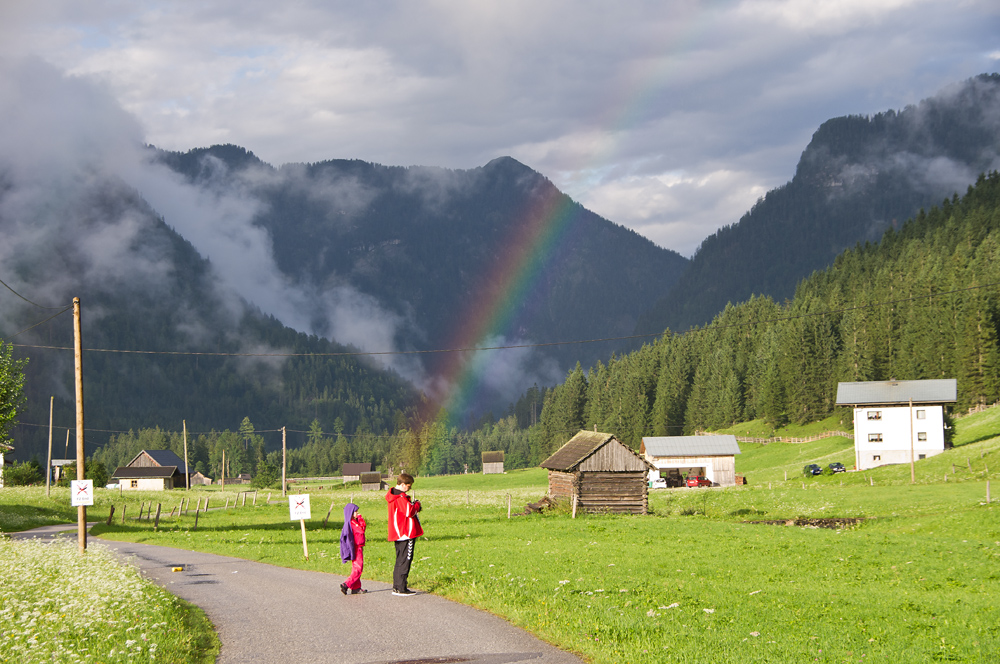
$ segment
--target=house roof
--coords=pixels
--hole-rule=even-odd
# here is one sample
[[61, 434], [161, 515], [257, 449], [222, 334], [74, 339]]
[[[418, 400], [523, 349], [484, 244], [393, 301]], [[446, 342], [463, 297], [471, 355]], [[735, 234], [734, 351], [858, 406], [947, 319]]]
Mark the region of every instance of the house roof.
[[578, 468], [583, 462], [609, 443], [613, 443], [637, 459], [645, 467], [650, 467], [649, 462], [622, 443], [612, 434], [581, 430], [539, 466], [551, 470], [567, 472]]
[[372, 472], [371, 463], [344, 463], [342, 467], [342, 476], [358, 476], [362, 473]]
[[928, 380], [879, 381], [867, 382], [838, 382], [838, 387], [836, 404], [842, 406], [880, 404], [906, 404], [910, 402], [925, 404], [938, 403], [953, 403], [957, 401], [957, 379], [935, 379]]
[[147, 456], [158, 466], [174, 466], [179, 469], [181, 473], [186, 473], [186, 467], [182, 459], [175, 453], [169, 450], [141, 450], [126, 466], [133, 466], [140, 457]]
[[727, 456], [741, 453], [736, 437], [732, 435], [710, 435], [706, 436], [676, 436], [646, 437], [642, 439], [643, 449], [646, 454], [653, 457], [715, 456]]
[[169, 478], [179, 473], [177, 466], [157, 466], [135, 467], [124, 466], [117, 468], [111, 477], [121, 479]]

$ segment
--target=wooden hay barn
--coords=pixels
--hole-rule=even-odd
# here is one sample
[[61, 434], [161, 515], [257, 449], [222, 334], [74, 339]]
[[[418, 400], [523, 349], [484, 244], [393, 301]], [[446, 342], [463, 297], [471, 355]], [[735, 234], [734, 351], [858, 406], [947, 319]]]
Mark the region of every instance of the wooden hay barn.
[[368, 473], [372, 472], [371, 463], [344, 463], [342, 466], [342, 473], [343, 483], [360, 480], [363, 473]]
[[383, 488], [381, 472], [366, 472], [360, 474], [361, 490], [364, 491], [379, 491]]
[[648, 510], [647, 472], [654, 468], [643, 458], [621, 442], [612, 434], [581, 430], [558, 450], [539, 465], [549, 471], [549, 495], [556, 500], [572, 500], [573, 495], [577, 495], [577, 508], [591, 512], [606, 512], [646, 514]]
[[482, 460], [483, 474], [504, 474], [504, 451], [491, 451], [489, 452], [482, 452]]

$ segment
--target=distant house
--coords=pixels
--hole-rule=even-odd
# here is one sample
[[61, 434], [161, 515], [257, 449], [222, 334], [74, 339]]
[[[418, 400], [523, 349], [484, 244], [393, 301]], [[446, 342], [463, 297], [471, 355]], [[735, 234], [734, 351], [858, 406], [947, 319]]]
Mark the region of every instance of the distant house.
[[504, 474], [504, 451], [491, 451], [489, 452], [482, 452], [482, 460], [483, 474]]
[[732, 435], [709, 435], [705, 436], [679, 436], [643, 437], [639, 453], [660, 472], [660, 476], [667, 480], [667, 486], [683, 486], [684, 479], [688, 476], [704, 476], [717, 486], [732, 486], [736, 484], [735, 465], [735, 455], [741, 453], [736, 437]]
[[648, 510], [647, 472], [654, 467], [611, 434], [581, 430], [551, 456], [539, 465], [549, 471], [549, 496], [554, 499], [571, 500], [576, 494], [578, 509], [597, 513], [602, 511], [646, 514]]
[[120, 485], [122, 490], [165, 490], [185, 487], [187, 471], [185, 464], [174, 452], [167, 450], [143, 450], [125, 466], [117, 468], [111, 477], [112, 482], [117, 481]]
[[362, 473], [368, 473], [372, 472], [371, 463], [344, 463], [342, 467], [342, 472], [343, 482], [346, 483], [350, 481], [359, 481]]
[[944, 420], [945, 406], [957, 402], [957, 381], [953, 379], [857, 382], [843, 382], [838, 384], [836, 405], [853, 407], [856, 467], [860, 470], [891, 464], [907, 463], [939, 454], [945, 449]]

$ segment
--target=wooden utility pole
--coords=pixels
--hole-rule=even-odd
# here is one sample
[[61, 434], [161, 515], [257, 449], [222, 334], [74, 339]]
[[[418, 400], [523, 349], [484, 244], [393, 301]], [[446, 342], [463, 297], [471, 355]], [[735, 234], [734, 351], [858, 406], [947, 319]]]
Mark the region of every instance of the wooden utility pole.
[[50, 496], [51, 473], [52, 467], [52, 450], [53, 420], [54, 396], [50, 396], [50, 403], [49, 433], [48, 438], [48, 457], [46, 469], [46, 493], [47, 497]]
[[282, 496], [284, 497], [286, 493], [286, 427], [282, 426]]
[[[82, 347], [80, 299], [75, 296], [73, 300], [74, 320], [74, 347], [75, 369], [76, 421], [77, 481], [85, 480], [84, 425], [83, 391], [82, 374]], [[80, 554], [85, 553], [87, 544], [86, 519], [86, 506], [81, 504], [78, 508], [78, 539]]]
[[222, 454], [222, 460], [221, 481], [221, 485], [223, 491], [225, 487], [225, 449], [223, 449]]
[[190, 471], [188, 465], [187, 433], [186, 428], [186, 420], [182, 420], [183, 434], [184, 458], [186, 481], [186, 490], [190, 490]]

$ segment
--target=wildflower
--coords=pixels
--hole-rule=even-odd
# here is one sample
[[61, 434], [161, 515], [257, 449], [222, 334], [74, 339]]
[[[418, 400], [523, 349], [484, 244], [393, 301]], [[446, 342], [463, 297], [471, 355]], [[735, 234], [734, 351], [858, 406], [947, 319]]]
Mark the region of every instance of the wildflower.
[[716, 609], [712, 608], [704, 608], [703, 611], [708, 614], [714, 613]]

